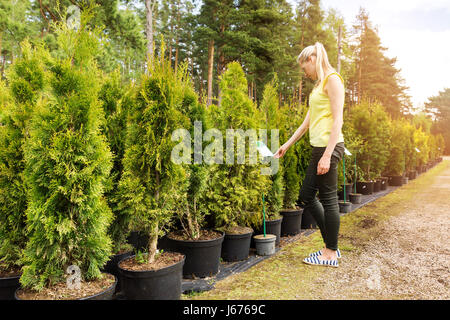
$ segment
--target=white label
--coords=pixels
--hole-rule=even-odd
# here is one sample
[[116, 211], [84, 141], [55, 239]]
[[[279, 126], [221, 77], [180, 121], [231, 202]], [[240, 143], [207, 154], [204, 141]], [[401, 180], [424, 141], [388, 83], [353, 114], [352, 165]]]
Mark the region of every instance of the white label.
[[274, 155], [263, 142], [259, 141], [257, 141], [257, 149], [260, 153], [262, 157], [273, 157]]

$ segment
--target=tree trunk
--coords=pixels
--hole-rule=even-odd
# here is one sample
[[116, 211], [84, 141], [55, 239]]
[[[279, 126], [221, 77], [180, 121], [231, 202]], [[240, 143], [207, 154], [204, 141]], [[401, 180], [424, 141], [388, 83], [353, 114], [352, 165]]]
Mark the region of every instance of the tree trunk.
[[212, 103], [212, 88], [213, 74], [214, 54], [214, 41], [213, 39], [209, 41], [208, 56], [208, 83], [207, 102], [207, 106], [211, 105]]
[[[148, 262], [149, 264], [154, 262], [156, 254], [159, 229], [159, 227], [158, 222], [156, 222], [154, 227], [149, 236], [148, 251]], [[159, 193], [160, 179], [160, 175], [158, 171], [156, 171], [155, 176], [156, 189], [155, 194], [155, 201], [158, 206], [159, 204]]]
[[159, 228], [158, 227], [158, 223], [155, 224], [154, 228], [149, 236], [149, 240], [148, 257], [148, 264], [154, 263], [155, 259], [157, 247], [158, 235]]
[[154, 50], [153, 43], [153, 11], [155, 6], [157, 2], [157, 0], [145, 0], [146, 12], [146, 25], [147, 47], [147, 54], [149, 61], [149, 63], [152, 63], [153, 59], [153, 54]]

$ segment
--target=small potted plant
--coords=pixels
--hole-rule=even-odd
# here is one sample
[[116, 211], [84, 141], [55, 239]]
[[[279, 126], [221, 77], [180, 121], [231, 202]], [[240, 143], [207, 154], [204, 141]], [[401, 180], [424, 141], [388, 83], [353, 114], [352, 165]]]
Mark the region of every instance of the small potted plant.
[[257, 255], [264, 256], [271, 255], [275, 253], [276, 239], [276, 235], [272, 234], [267, 234], [266, 231], [265, 209], [264, 200], [264, 195], [262, 195], [263, 209], [263, 233], [255, 236], [253, 238], [255, 242], [256, 251]]
[[405, 161], [403, 151], [400, 147], [394, 146], [391, 149], [391, 153], [390, 157], [389, 164], [386, 170], [390, 179], [388, 184], [391, 186], [403, 186], [403, 179], [404, 165]]

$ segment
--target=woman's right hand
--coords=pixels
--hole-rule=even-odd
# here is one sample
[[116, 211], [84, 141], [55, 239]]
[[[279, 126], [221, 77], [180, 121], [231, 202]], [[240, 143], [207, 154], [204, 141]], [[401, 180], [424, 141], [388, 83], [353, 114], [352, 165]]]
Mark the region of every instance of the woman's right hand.
[[283, 145], [283, 147], [282, 145], [274, 155], [274, 158], [282, 158], [285, 154], [288, 149], [289, 148], [285, 145]]

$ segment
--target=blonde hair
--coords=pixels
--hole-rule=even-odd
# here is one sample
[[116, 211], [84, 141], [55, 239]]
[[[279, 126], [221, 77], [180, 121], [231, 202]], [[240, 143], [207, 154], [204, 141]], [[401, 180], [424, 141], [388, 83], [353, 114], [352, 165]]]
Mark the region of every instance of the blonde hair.
[[316, 71], [318, 80], [316, 86], [321, 83], [324, 79], [325, 75], [324, 73], [324, 69], [328, 69], [332, 71], [336, 71], [329, 62], [327, 53], [324, 47], [320, 42], [316, 42], [315, 45], [307, 46], [309, 47], [304, 48], [300, 54], [297, 58], [297, 63], [304, 63], [308, 58], [312, 56], [316, 56]]

